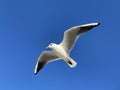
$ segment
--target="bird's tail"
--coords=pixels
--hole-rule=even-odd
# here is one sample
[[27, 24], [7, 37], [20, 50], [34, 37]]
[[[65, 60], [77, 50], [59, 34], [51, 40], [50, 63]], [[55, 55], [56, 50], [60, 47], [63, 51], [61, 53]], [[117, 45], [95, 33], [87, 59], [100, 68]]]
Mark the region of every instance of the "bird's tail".
[[71, 58], [68, 58], [66, 63], [72, 68], [74, 68], [77, 64], [78, 63]]

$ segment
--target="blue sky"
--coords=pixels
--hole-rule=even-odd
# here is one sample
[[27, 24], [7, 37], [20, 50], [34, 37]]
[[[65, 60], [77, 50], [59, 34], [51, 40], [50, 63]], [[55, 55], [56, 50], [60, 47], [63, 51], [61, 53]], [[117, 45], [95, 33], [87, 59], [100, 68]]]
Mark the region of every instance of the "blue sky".
[[[0, 73], [0, 89], [3, 90], [120, 90], [120, 32], [119, 28], [120, 20], [120, 9], [119, 0], [108, 0], [110, 1], [104, 0], [18, 0], [1, 0], [0, 3]], [[61, 61], [54, 62], [47, 65], [36, 75], [34, 75], [34, 68], [38, 57], [48, 44], [52, 42], [58, 43], [62, 41], [63, 36], [63, 32], [67, 29], [73, 26], [93, 22], [99, 22], [102, 24], [80, 37], [71, 53], [71, 57], [78, 62], [77, 68], [71, 69], [65, 62]]]

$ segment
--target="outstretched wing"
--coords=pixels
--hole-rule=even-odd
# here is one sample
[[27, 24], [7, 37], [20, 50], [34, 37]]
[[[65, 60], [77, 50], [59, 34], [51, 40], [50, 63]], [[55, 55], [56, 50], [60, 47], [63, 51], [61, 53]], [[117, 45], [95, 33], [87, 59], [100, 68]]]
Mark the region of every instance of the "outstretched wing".
[[47, 63], [50, 61], [56, 60], [60, 58], [58, 57], [57, 57], [55, 53], [52, 51], [43, 51], [41, 55], [39, 57], [35, 67], [34, 74], [37, 74], [45, 65]]
[[76, 26], [75, 26], [69, 29], [64, 32], [64, 36], [63, 40], [60, 44], [64, 49], [67, 53], [69, 53], [74, 45], [78, 37], [82, 34], [88, 31], [94, 27], [99, 25], [101, 23], [89, 23], [91, 24], [87, 24]]

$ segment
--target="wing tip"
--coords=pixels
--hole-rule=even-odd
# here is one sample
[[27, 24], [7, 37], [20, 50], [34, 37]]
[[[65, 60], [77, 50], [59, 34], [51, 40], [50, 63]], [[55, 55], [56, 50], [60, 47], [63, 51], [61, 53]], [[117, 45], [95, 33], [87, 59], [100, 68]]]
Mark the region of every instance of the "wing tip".
[[39, 72], [37, 71], [38, 65], [38, 61], [37, 63], [34, 70], [34, 75], [35, 75]]
[[38, 74], [37, 73], [36, 69], [35, 68], [34, 75]]
[[97, 22], [97, 26], [100, 25], [100, 22]]
[[100, 25], [100, 23], [99, 22], [95, 22], [93, 23], [83, 24], [79, 26], [87, 27], [85, 26], [95, 26], [93, 27]]
[[37, 75], [37, 72], [34, 72], [34, 75]]
[[98, 22], [94, 23], [92, 23], [90, 24], [94, 26], [93, 27], [99, 26], [101, 24]]
[[96, 22], [94, 23], [90, 23], [90, 25], [96, 26], [100, 25], [100, 22]]
[[98, 22], [96, 23], [94, 23], [94, 27], [99, 26], [101, 24]]

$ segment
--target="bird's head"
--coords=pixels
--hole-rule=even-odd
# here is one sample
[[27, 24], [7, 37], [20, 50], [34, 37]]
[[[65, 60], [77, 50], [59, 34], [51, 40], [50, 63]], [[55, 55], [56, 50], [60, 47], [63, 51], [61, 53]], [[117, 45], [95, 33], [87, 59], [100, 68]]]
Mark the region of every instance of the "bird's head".
[[56, 43], [51, 43], [45, 48], [53, 48], [55, 44]]

